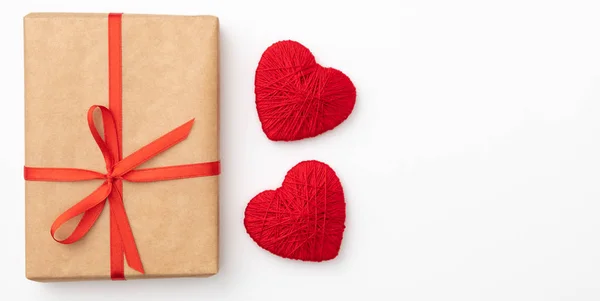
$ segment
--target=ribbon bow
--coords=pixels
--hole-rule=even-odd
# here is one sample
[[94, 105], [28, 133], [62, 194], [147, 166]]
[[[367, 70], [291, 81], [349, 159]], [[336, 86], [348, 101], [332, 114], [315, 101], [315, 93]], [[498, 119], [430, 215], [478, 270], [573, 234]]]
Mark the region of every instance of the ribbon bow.
[[[25, 167], [25, 179], [35, 181], [80, 181], [98, 179], [105, 180], [95, 191], [58, 216], [51, 227], [50, 233], [57, 242], [64, 244], [71, 244], [82, 238], [91, 228], [102, 212], [107, 199], [110, 205], [111, 251], [111, 278], [116, 279], [124, 279], [123, 270], [123, 254], [129, 266], [141, 273], [145, 273], [142, 264], [125, 210], [123, 203], [122, 180], [134, 182], [146, 182], [215, 175], [219, 173], [219, 162], [213, 162], [133, 170], [138, 166], [182, 141], [187, 138], [194, 123], [193, 119], [187, 122], [143, 147], [119, 161], [121, 152], [118, 132], [113, 114], [107, 107], [95, 105], [88, 110], [87, 118], [90, 131], [102, 153], [106, 164], [106, 174], [90, 170], [70, 168], [49, 168]], [[84, 214], [73, 232], [66, 239], [57, 239], [55, 233], [62, 225], [81, 214]], [[94, 122], [94, 111], [100, 109], [104, 131], [104, 137], [101, 136]]]

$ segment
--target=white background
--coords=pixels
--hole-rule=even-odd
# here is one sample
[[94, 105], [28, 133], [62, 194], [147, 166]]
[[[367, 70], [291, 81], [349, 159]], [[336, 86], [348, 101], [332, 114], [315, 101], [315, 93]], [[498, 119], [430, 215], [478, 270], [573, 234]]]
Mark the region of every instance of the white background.
[[[341, 300], [356, 297], [360, 300], [545, 300], [600, 300], [600, 4], [596, 1], [505, 0], [501, 1], [458, 0], [368, 1], [200, 1], [48, 1], [7, 1], [0, 13], [1, 42], [0, 69], [2, 93], [0, 177], [2, 190], [0, 217], [3, 241], [0, 251], [0, 300]], [[221, 115], [223, 172], [221, 179], [221, 272], [213, 278], [43, 284], [27, 281], [24, 275], [22, 16], [38, 11], [155, 13], [166, 14], [215, 14], [221, 20]], [[340, 256], [333, 261], [317, 264], [283, 260], [259, 248], [247, 235], [242, 222], [245, 205], [257, 192], [279, 186], [288, 168], [304, 159], [317, 159], [329, 163], [339, 174], [348, 200], [347, 226]], [[340, 69], [353, 79], [359, 95], [353, 115], [337, 129], [316, 138], [292, 143], [272, 143], [262, 133], [254, 105], [253, 81], [256, 65], [264, 48], [281, 39], [296, 39], [311, 49], [320, 63]]]

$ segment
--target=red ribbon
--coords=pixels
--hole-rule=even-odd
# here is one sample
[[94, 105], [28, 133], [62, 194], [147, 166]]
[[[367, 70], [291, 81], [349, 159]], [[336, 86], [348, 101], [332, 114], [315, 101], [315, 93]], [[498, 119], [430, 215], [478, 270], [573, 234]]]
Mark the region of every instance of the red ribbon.
[[[57, 242], [64, 244], [71, 244], [82, 238], [91, 228], [100, 215], [107, 200], [110, 205], [110, 222], [111, 280], [124, 280], [124, 257], [131, 268], [143, 274], [144, 270], [141, 261], [123, 203], [123, 180], [134, 182], [148, 182], [218, 175], [220, 171], [220, 161], [157, 168], [139, 169], [135, 168], [187, 138], [193, 125], [193, 119], [178, 127], [124, 158], [122, 154], [122, 75], [121, 52], [121, 14], [110, 14], [108, 19], [109, 57], [109, 108], [96, 105], [89, 108], [87, 116], [89, 128], [93, 137], [101, 151], [106, 164], [106, 174], [90, 170], [70, 168], [49, 168], [25, 167], [24, 172], [25, 180], [34, 181], [59, 181], [67, 182], [100, 179], [105, 180], [95, 191], [58, 216], [51, 227], [50, 233]], [[55, 237], [56, 232], [64, 223], [82, 214], [83, 215], [77, 226], [67, 238], [60, 240]], [[104, 129], [104, 137], [101, 136], [92, 116], [96, 110], [100, 110]]]

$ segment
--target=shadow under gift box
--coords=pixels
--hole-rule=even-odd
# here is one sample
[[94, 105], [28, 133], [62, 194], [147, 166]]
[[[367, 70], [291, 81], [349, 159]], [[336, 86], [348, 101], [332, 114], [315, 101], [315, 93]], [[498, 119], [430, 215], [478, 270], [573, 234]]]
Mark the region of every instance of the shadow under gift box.
[[[195, 121], [188, 138], [143, 164], [139, 168], [147, 168], [219, 161], [218, 83], [219, 25], [218, 18], [211, 16], [132, 15], [125, 13], [122, 17], [122, 152], [124, 157], [191, 119]], [[106, 173], [104, 159], [89, 130], [86, 117], [88, 108], [94, 105], [108, 106], [109, 85], [108, 58], [108, 14], [34, 13], [24, 17], [25, 101], [25, 165], [33, 167], [80, 168]], [[211, 176], [142, 183], [123, 182], [123, 201], [145, 272], [141, 274], [125, 265], [125, 278], [200, 277], [214, 275], [218, 270], [218, 175]], [[26, 219], [26, 277], [36, 281], [63, 281], [111, 279], [110, 236], [110, 215], [108, 205], [85, 237], [72, 244], [58, 244], [50, 235], [50, 226], [60, 214], [88, 195], [102, 184], [102, 180], [74, 182], [26, 181], [25, 190]], [[58, 239], [68, 235], [76, 224], [76, 220], [59, 229]]]

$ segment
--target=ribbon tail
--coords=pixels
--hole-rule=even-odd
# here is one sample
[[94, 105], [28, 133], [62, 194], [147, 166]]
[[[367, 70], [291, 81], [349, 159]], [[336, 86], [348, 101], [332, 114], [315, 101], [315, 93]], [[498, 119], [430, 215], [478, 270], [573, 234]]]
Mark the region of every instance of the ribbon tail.
[[115, 164], [112, 175], [114, 177], [118, 177], [123, 175], [138, 166], [170, 148], [187, 138], [190, 132], [194, 122], [194, 118], [157, 139], [128, 156], [116, 164]]
[[[109, 200], [111, 215], [111, 236], [116, 236], [115, 240], [119, 240], [119, 242], [114, 245], [114, 250], [111, 250], [111, 255], [117, 255], [116, 252], [121, 250], [120, 254], [117, 254], [121, 261], [124, 254], [129, 267], [143, 274], [145, 273], [141, 260], [128, 219], [123, 202], [123, 197], [121, 191], [115, 186], [114, 192], [109, 196]], [[118, 264], [118, 262], [116, 261], [112, 263]]]

